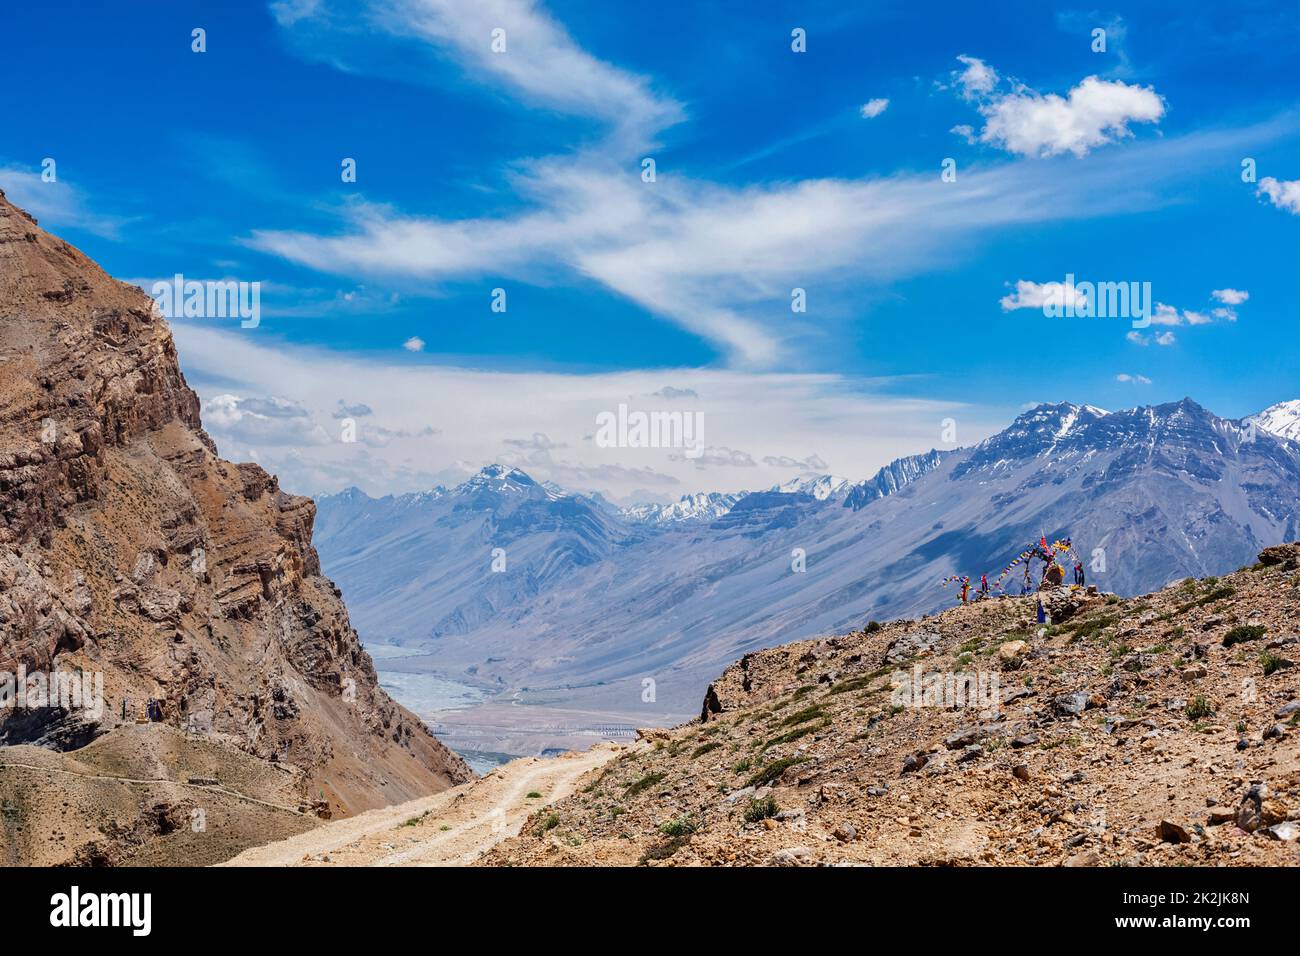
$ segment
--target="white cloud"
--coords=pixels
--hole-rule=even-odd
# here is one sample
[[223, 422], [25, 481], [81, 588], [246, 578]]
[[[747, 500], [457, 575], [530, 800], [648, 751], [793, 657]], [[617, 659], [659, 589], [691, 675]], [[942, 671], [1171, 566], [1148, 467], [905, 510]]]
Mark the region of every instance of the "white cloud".
[[203, 404], [202, 413], [205, 425], [214, 436], [253, 446], [274, 445], [320, 445], [329, 443], [329, 437], [310, 411], [298, 402], [273, 395], [241, 397], [233, 394], [224, 393], [215, 395]]
[[[930, 174], [871, 180], [815, 180], [738, 189], [676, 178], [645, 185], [634, 172], [569, 158], [536, 162], [517, 184], [537, 205], [513, 218], [450, 221], [409, 217], [366, 203], [347, 207], [348, 227], [336, 236], [257, 230], [248, 242], [257, 248], [317, 270], [436, 281], [489, 272], [530, 280], [544, 278], [561, 266], [596, 281], [720, 346], [735, 363], [759, 367], [776, 361], [790, 326], [785, 320], [791, 287], [817, 281], [825, 289], [852, 276], [885, 279], [929, 261], [946, 238], [976, 227], [1067, 215], [1073, 204], [1060, 196], [1048, 211], [1022, 177], [1005, 170], [969, 173], [967, 191], [937, 189]], [[1099, 208], [1080, 194], [1076, 215]]]
[[887, 98], [874, 98], [863, 104], [860, 110], [860, 115], [864, 118], [874, 118], [879, 116], [887, 109], [891, 101]]
[[1117, 382], [1142, 385], [1150, 385], [1152, 380], [1142, 375], [1133, 375], [1126, 373], [1120, 373], [1115, 376]]
[[44, 226], [80, 229], [106, 239], [119, 240], [123, 226], [132, 222], [130, 218], [106, 215], [93, 211], [81, 190], [57, 178], [52, 182], [44, 181], [40, 173], [22, 167], [0, 165], [0, 188], [11, 202], [30, 213]]
[[425, 346], [425, 342], [417, 336], [412, 336], [403, 342], [403, 348], [408, 351], [417, 353], [422, 352]]
[[551, 440], [544, 432], [534, 432], [531, 437], [524, 439], [505, 439], [504, 444], [517, 448], [536, 451], [549, 451], [567, 447], [566, 443], [558, 443]]
[[671, 451], [668, 456], [670, 461], [691, 463], [698, 469], [711, 468], [752, 468], [758, 466], [753, 457], [747, 452], [723, 446], [718, 447], [708, 446], [688, 454], [683, 451]]
[[1176, 335], [1171, 331], [1166, 331], [1155, 336], [1156, 343], [1161, 346], [1170, 346], [1176, 343]]
[[653, 396], [671, 400], [676, 399], [694, 399], [699, 398], [698, 394], [692, 389], [687, 388], [683, 389], [669, 385], [651, 394]]
[[[1067, 153], [1082, 157], [1093, 149], [1131, 135], [1128, 124], [1140, 122], [1158, 123], [1165, 113], [1164, 101], [1154, 89], [1089, 75], [1064, 95], [1044, 94], [1012, 80], [1010, 92], [997, 92], [1001, 79], [993, 68], [976, 58], [960, 56], [965, 69], [954, 77], [962, 98], [976, 103], [985, 123], [978, 140], [1025, 157], [1046, 157]], [[970, 136], [957, 127], [954, 131]]]
[[1178, 326], [1184, 324], [1184, 320], [1178, 309], [1167, 304], [1158, 302], [1150, 318], [1151, 324], [1165, 326]]
[[350, 0], [292, 0], [271, 5], [278, 23], [300, 43], [315, 43], [328, 50], [338, 46], [343, 52], [336, 57], [313, 52], [333, 61], [347, 56], [350, 44], [359, 42], [367, 27], [393, 37], [421, 40], [452, 56], [473, 78], [507, 88], [529, 102], [572, 114], [608, 121], [620, 130], [617, 137], [628, 149], [683, 119], [681, 104], [653, 90], [649, 81], [594, 57], [576, 44], [564, 27], [549, 16], [535, 0], [371, 0], [359, 4]]
[[1260, 180], [1257, 190], [1257, 195], [1266, 196], [1275, 207], [1285, 210], [1293, 214], [1300, 215], [1300, 180], [1282, 181], [1272, 177], [1266, 177]]
[[954, 81], [959, 88], [963, 97], [970, 101], [990, 94], [999, 82], [1000, 78], [996, 71], [980, 59], [966, 55], [960, 55], [956, 58], [964, 65], [964, 69], [958, 73], [954, 73]]
[[1150, 345], [1150, 338], [1135, 330], [1126, 333], [1126, 340], [1130, 342], [1144, 347]]
[[[1232, 322], [1236, 321], [1238, 316], [1234, 308], [1222, 307], [1213, 308], [1209, 312], [1187, 309], [1182, 310], [1162, 302], [1157, 302], [1151, 318], [1151, 324], [1162, 326], [1196, 326], [1210, 324], [1216, 319]], [[1250, 298], [1248, 293], [1231, 289], [1213, 290], [1211, 294], [1215, 301], [1241, 303]]]
[[568, 271], [593, 281], [714, 344], [734, 366], [770, 367], [801, 345], [795, 336], [833, 332], [825, 320], [812, 333], [787, 321], [791, 287], [817, 288], [819, 302], [835, 301], [837, 293], [928, 271], [971, 233], [1026, 223], [1134, 212], [1150, 205], [1154, 188], [1165, 178], [1186, 176], [1236, 137], [1209, 135], [1145, 144], [1117, 159], [1102, 156], [1063, 180], [1052, 166], [1016, 164], [966, 171], [961, 189], [944, 188], [932, 173], [857, 180], [823, 179], [734, 187], [663, 175], [655, 184], [642, 183], [635, 167], [619, 168], [583, 156], [533, 161], [515, 182], [531, 205], [514, 216], [457, 220], [416, 217], [362, 202], [345, 207], [341, 229], [331, 234], [258, 230], [247, 241], [256, 248], [318, 271], [381, 278], [387, 288], [403, 281], [427, 292], [428, 284], [488, 275], [549, 284]]
[[[1005, 425], [1005, 414], [954, 403], [888, 395], [892, 381], [866, 383], [833, 375], [746, 372], [721, 369], [662, 369], [594, 374], [494, 371], [380, 359], [295, 346], [191, 323], [173, 328], [185, 376], [206, 400], [204, 419], [223, 454], [242, 460], [254, 449], [265, 468], [280, 472], [286, 489], [309, 493], [332, 491], [355, 484], [379, 495], [464, 479], [487, 463], [507, 459], [539, 479], [621, 497], [646, 487], [697, 490], [699, 465], [671, 449], [603, 448], [584, 438], [594, 432], [597, 415], [625, 403], [638, 410], [688, 410], [701, 412], [710, 490], [733, 491], [786, 481], [790, 469], [763, 464], [763, 459], [810, 447], [835, 452], [823, 470], [863, 479], [894, 458], [934, 447], [943, 418], [959, 414], [972, 443]], [[342, 443], [334, 416], [343, 384], [350, 404], [368, 406], [372, 414], [356, 420], [357, 443]], [[701, 396], [688, 403], [653, 396], [667, 378]], [[257, 414], [277, 423], [278, 432], [256, 420]], [[277, 396], [264, 406], [252, 402], [256, 396]], [[845, 444], [846, 433], [860, 438]]]
[[1013, 292], [1001, 298], [1000, 304], [1003, 311], [1009, 311], [1028, 308], [1041, 309], [1049, 305], [1058, 308], [1080, 305], [1087, 297], [1079, 293], [1077, 286], [1057, 282], [1037, 283], [1030, 280], [1018, 280]]
[[826, 462], [818, 455], [814, 454], [802, 459], [797, 459], [786, 455], [768, 456], [763, 457], [763, 464], [773, 467], [786, 468], [794, 468], [805, 474], [819, 474], [825, 472], [827, 467]]

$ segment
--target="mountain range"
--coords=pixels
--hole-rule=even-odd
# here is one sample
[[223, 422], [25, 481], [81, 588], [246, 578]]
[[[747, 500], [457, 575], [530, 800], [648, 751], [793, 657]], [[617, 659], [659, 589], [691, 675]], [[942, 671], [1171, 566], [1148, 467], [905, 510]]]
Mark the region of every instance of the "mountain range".
[[995, 575], [1032, 541], [1070, 536], [1086, 564], [1089, 582], [1126, 596], [1158, 589], [1173, 580], [1221, 573], [1252, 562], [1261, 547], [1300, 537], [1300, 403], [1282, 403], [1246, 419], [1225, 419], [1188, 400], [1113, 412], [1065, 402], [1032, 407], [1004, 430], [970, 447], [936, 450], [897, 460], [860, 483], [819, 475], [753, 493], [688, 495], [673, 505], [615, 508], [602, 499], [539, 484], [522, 471], [493, 464], [457, 488], [373, 499], [354, 489], [320, 499], [316, 539], [325, 567], [342, 588], [365, 639], [406, 648], [407, 664], [471, 683], [520, 705], [661, 720], [693, 713], [710, 673], [747, 652], [808, 636], [852, 631], [870, 620], [931, 613], [955, 600], [939, 583], [949, 574]]

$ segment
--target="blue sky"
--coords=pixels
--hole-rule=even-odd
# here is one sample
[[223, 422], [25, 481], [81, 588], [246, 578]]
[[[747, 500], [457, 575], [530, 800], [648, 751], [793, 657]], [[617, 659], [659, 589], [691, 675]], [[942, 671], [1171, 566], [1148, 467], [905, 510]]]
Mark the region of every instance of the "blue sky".
[[[262, 317], [256, 329], [217, 319], [175, 322], [182, 360], [224, 454], [263, 461], [292, 487], [316, 493], [356, 482], [376, 493], [453, 480], [493, 459], [624, 499], [767, 485], [798, 471], [828, 470], [857, 479], [893, 456], [939, 445], [940, 421], [954, 418], [963, 444], [1002, 426], [1028, 402], [1064, 399], [1115, 408], [1192, 396], [1222, 415], [1241, 416], [1297, 395], [1294, 266], [1300, 223], [1300, 8], [1288, 3], [1150, 3], [1115, 9], [1007, 3], [992, 11], [954, 4], [523, 2], [519, 0], [290, 1], [97, 5], [54, 2], [7, 11], [6, 103], [0, 186], [116, 276], [145, 285], [169, 275], [262, 282]], [[668, 453], [591, 447], [593, 415], [624, 400], [704, 412], [714, 455], [688, 462]], [[1136, 335], [1126, 319], [1048, 318], [1025, 302], [1070, 273], [1082, 280], [1149, 282], [1164, 318]], [[338, 441], [341, 408], [359, 409], [360, 443]], [[357, 160], [357, 182], [340, 181], [343, 158]], [[806, 289], [807, 312], [790, 311], [794, 287]], [[507, 290], [506, 312], [489, 309], [494, 288]], [[57, 161], [57, 182], [40, 180], [44, 158]], [[193, 28], [206, 30], [206, 53], [191, 51]], [[491, 51], [491, 30], [505, 29], [505, 52]], [[806, 31], [806, 53], [791, 50], [793, 29]], [[1242, 182], [1243, 159], [1254, 159], [1257, 181]], [[646, 156], [657, 164], [654, 183], [641, 179]], [[1093, 52], [1095, 28], [1106, 30], [1106, 51]], [[955, 161], [955, 181], [940, 178], [943, 160]]]

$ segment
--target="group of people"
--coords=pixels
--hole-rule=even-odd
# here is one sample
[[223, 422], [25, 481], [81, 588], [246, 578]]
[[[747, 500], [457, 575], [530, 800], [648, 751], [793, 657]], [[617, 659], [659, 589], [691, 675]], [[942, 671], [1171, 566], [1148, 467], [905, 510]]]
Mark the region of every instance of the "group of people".
[[[973, 599], [978, 600], [989, 596], [991, 589], [987, 578], [987, 574], [982, 574], [979, 587], [977, 590]], [[971, 585], [969, 577], [962, 579], [960, 593], [960, 598], [962, 603], [968, 603], [971, 599]]]

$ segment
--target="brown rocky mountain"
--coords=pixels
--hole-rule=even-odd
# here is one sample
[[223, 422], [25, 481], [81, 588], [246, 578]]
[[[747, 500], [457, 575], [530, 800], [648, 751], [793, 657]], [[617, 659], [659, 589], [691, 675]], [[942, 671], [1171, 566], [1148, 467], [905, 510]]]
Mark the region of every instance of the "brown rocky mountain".
[[[360, 645], [336, 587], [322, 575], [311, 538], [315, 507], [310, 499], [288, 494], [259, 465], [224, 462], [200, 424], [198, 396], [184, 383], [168, 326], [143, 291], [114, 280], [74, 247], [48, 234], [0, 194], [0, 671], [102, 673], [104, 709], [4, 707], [0, 716], [0, 791], [6, 796], [0, 831], [10, 863], [32, 857], [12, 849], [23, 841], [24, 814], [62, 786], [52, 764], [42, 788], [26, 768], [23, 787], [1, 786], [17, 772], [7, 765], [17, 744], [71, 752], [105, 736], [136, 734], [158, 779], [170, 779], [166, 754], [175, 751], [134, 726], [150, 697], [161, 701], [162, 721], [231, 755], [270, 763], [293, 779], [296, 801], [327, 805], [338, 816], [443, 789], [473, 776], [466, 765], [378, 687], [372, 661]], [[67, 839], [72, 844], [103, 838], [90, 827]], [[116, 819], [116, 830], [131, 829], [133, 821]], [[78, 846], [64, 845], [70, 860]]]
[[[708, 687], [699, 719], [674, 729], [640, 731], [641, 739], [576, 785], [576, 793], [532, 813], [519, 836], [498, 844], [480, 862], [486, 865], [1269, 865], [1300, 866], [1300, 639], [1300, 543], [1265, 549], [1258, 563], [1221, 578], [1181, 581], [1150, 595], [1125, 599], [1071, 588], [1044, 593], [1053, 623], [1038, 624], [1034, 596], [989, 599], [917, 619], [903, 619], [840, 636], [804, 641], [745, 655]], [[973, 674], [973, 694], [955, 680]]]

